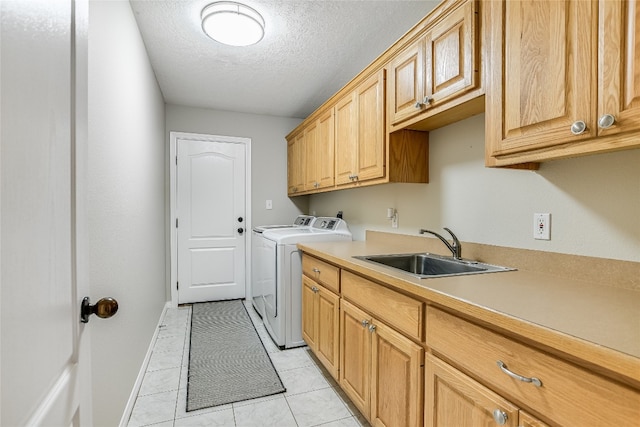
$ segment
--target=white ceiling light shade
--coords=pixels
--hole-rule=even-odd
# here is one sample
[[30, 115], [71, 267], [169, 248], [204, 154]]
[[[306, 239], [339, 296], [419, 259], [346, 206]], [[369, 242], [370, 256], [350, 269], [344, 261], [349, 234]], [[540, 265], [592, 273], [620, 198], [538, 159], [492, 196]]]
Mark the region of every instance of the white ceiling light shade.
[[203, 9], [201, 15], [203, 31], [211, 38], [221, 43], [233, 46], [247, 46], [257, 43], [263, 38], [264, 34], [265, 21], [261, 15], [255, 10], [243, 4], [230, 1], [223, 1], [210, 4]]

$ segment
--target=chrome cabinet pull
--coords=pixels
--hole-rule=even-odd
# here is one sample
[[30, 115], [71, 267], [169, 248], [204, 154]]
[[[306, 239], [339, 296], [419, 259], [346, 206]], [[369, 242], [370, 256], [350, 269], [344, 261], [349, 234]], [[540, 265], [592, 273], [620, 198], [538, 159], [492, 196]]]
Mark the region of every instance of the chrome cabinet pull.
[[577, 135], [579, 135], [585, 132], [587, 128], [585, 122], [580, 120], [578, 121], [577, 121], [572, 124], [570, 129], [572, 134]]
[[311, 289], [314, 293], [318, 293], [319, 289], [318, 288], [314, 286], [314, 287], [311, 288]]
[[362, 320], [361, 323], [363, 327], [366, 327], [369, 323], [369, 321], [365, 319], [366, 320]]
[[373, 333], [376, 329], [376, 326], [372, 324], [373, 325], [369, 325], [369, 331]]
[[499, 409], [495, 409], [493, 412], [493, 417], [495, 421], [498, 425], [505, 425], [508, 419], [508, 418], [507, 414]]
[[542, 387], [542, 382], [538, 378], [532, 377], [525, 377], [510, 371], [502, 361], [498, 360], [497, 365], [501, 371], [513, 378], [526, 383], [531, 383], [537, 387]]
[[610, 114], [605, 114], [598, 120], [598, 124], [601, 129], [605, 129], [609, 128], [614, 125], [615, 121], [615, 116], [614, 116]]
[[313, 269], [312, 271], [316, 273], [320, 273], [320, 270], [317, 268], [313, 268]]

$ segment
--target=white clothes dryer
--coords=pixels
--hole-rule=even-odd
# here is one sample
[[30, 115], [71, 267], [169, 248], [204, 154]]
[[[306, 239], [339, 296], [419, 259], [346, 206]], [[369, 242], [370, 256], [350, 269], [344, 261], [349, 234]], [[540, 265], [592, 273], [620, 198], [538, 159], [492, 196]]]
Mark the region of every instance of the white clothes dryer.
[[267, 259], [263, 253], [269, 250], [265, 247], [265, 243], [262, 235], [265, 231], [281, 229], [290, 229], [309, 228], [312, 224], [316, 217], [308, 215], [298, 215], [295, 219], [292, 224], [272, 225], [263, 225], [254, 227], [252, 232], [251, 249], [251, 266], [252, 264], [250, 287], [248, 294], [251, 299], [254, 308], [261, 318], [265, 316], [263, 293], [263, 289], [270, 286], [267, 282], [274, 273], [268, 273], [265, 277], [262, 273], [270, 269], [274, 270], [276, 265], [270, 264], [264, 264]]
[[302, 335], [302, 274], [301, 253], [297, 247], [298, 243], [325, 241], [352, 240], [352, 235], [345, 221], [339, 218], [327, 217], [317, 217], [310, 228], [292, 229], [276, 229], [263, 232], [264, 251], [259, 253], [262, 270], [256, 273], [262, 278], [264, 310], [263, 321], [266, 329], [275, 343], [281, 348], [292, 348], [305, 345]]

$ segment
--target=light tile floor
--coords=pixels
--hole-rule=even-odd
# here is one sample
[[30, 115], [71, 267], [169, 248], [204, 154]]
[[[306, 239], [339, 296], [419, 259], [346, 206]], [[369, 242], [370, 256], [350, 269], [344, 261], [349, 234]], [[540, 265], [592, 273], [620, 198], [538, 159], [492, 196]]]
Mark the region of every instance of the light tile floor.
[[269, 426], [286, 427], [309, 427], [313, 426], [336, 427], [370, 426], [330, 376], [312, 355], [307, 347], [281, 351], [272, 341], [250, 303], [245, 302], [248, 311], [271, 359], [287, 391], [281, 394], [189, 412], [185, 412], [188, 368], [191, 306], [186, 306], [167, 310], [159, 331], [146, 372], [129, 421], [128, 427], [151, 426], [159, 427], [206, 426], [235, 427]]

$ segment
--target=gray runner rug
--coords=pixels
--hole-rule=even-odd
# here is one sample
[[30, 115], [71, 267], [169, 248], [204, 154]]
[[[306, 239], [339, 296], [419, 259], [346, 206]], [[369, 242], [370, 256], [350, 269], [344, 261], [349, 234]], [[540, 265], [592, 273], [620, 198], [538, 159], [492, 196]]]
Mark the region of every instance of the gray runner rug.
[[241, 300], [193, 304], [192, 309], [191, 338], [187, 393], [187, 412], [200, 409], [280, 393], [286, 391], [265, 349]]

